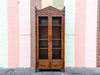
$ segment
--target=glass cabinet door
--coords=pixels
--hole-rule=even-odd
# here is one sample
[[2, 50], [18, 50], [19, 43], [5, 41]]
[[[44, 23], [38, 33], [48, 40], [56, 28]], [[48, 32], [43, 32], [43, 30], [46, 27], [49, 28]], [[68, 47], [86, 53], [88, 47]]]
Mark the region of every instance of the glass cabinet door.
[[39, 59], [42, 59], [40, 60], [44, 59], [48, 59], [48, 17], [39, 17]]
[[52, 17], [52, 60], [58, 59], [56, 60], [61, 59], [61, 25], [62, 27], [61, 23], [62, 25], [61, 20], [63, 18], [59, 17]]

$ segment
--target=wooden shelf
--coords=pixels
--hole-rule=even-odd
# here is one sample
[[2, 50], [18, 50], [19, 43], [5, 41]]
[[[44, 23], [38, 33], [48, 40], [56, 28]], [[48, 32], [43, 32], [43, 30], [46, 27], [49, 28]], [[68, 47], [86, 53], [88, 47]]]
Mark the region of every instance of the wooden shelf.
[[62, 49], [60, 48], [51, 48], [54, 49]]
[[49, 49], [47, 48], [38, 48], [41, 49]]
[[54, 24], [51, 26], [61, 26], [61, 24]]
[[49, 40], [47, 39], [38, 39], [41, 40]]
[[49, 26], [44, 24], [43, 24], [39, 24], [39, 26]]
[[60, 39], [51, 39], [54, 40], [62, 40]]
[[61, 26], [59, 25], [55, 25], [52, 27], [57, 26]]

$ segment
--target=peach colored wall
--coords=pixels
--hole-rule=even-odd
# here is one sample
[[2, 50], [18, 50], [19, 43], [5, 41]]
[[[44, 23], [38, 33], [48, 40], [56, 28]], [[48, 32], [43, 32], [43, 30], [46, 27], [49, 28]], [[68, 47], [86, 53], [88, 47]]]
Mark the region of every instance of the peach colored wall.
[[53, 4], [53, 0], [42, 0], [42, 8], [44, 8], [48, 6], [52, 6]]

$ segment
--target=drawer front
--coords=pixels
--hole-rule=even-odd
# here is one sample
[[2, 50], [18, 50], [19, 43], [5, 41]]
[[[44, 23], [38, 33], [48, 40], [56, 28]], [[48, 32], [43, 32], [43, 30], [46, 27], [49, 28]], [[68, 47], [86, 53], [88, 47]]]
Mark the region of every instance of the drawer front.
[[46, 62], [42, 63], [44, 62], [40, 63], [37, 63], [37, 69], [49, 69], [49, 63], [44, 63]]
[[52, 63], [51, 64], [51, 69], [63, 69], [63, 63], [54, 62]]

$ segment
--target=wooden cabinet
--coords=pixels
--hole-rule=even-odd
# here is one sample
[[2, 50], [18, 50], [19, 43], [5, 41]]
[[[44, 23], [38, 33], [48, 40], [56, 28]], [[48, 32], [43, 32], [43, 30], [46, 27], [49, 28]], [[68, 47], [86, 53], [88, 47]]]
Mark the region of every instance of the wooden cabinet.
[[64, 10], [59, 10], [53, 7], [50, 6], [46, 8], [40, 10], [36, 9], [36, 23], [35, 28], [36, 26], [35, 34], [36, 32], [35, 36], [36, 52], [36, 70], [39, 69], [64, 69], [64, 44], [65, 34], [64, 36], [65, 32], [65, 26], [64, 21], [65, 23], [65, 18], [64, 13], [65, 15], [65, 10], [63, 9]]

